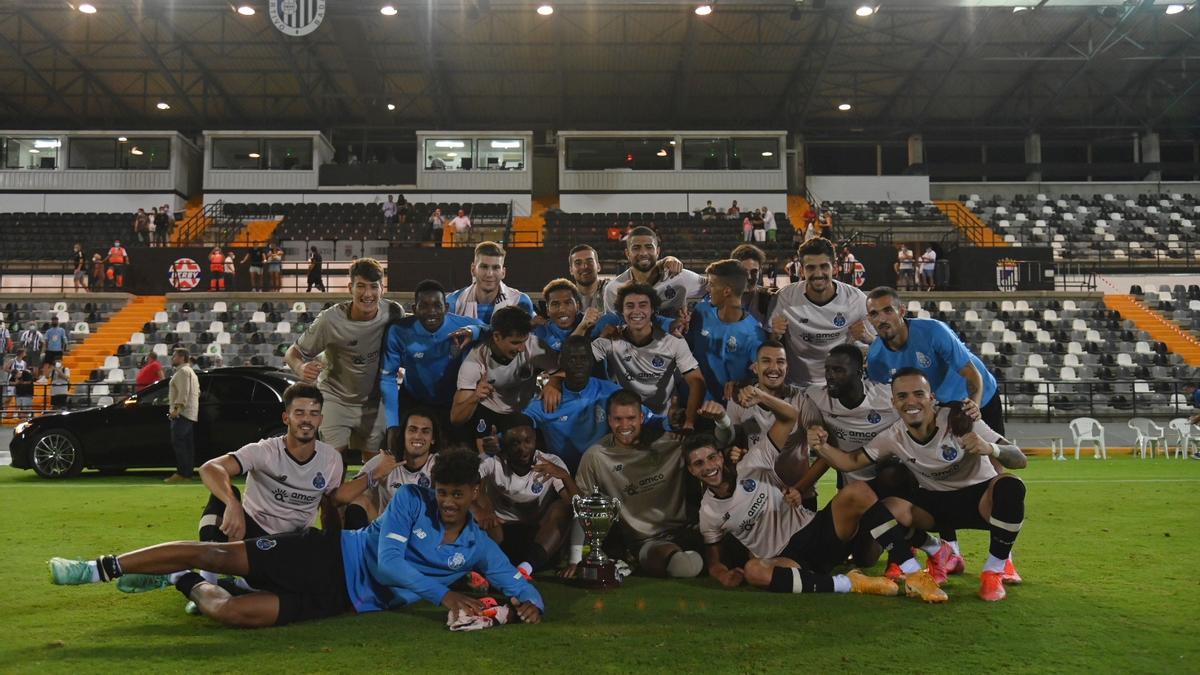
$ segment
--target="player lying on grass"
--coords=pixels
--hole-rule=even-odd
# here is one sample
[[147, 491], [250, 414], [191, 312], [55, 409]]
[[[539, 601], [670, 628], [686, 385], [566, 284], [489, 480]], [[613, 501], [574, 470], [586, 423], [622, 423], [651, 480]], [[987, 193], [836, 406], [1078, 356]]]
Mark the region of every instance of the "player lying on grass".
[[[914, 526], [920, 530], [948, 528], [982, 529], [990, 532], [989, 556], [982, 571], [979, 597], [989, 601], [1002, 600], [1006, 595], [1003, 583], [1021, 582], [1009, 557], [1024, 520], [1025, 486], [1021, 480], [1009, 474], [998, 474], [989, 458], [995, 457], [1006, 469], [1024, 468], [1028, 462], [1020, 449], [979, 420], [972, 422], [964, 415], [952, 416], [950, 408], [936, 409], [929, 382], [921, 371], [912, 367], [897, 370], [891, 384], [893, 405], [901, 419], [858, 451], [845, 453], [830, 446], [824, 429], [815, 425], [808, 430], [809, 446], [839, 471], [856, 471], [891, 455], [899, 458], [911, 469], [919, 486], [912, 494]], [[948, 558], [948, 545], [929, 558], [929, 571], [940, 584], [947, 572], [939, 562]]]
[[[880, 501], [866, 483], [858, 482], [840, 490], [827, 506], [816, 513], [800, 505], [800, 493], [783, 482], [774, 469], [779, 451], [749, 450], [733, 468], [712, 438], [701, 433], [684, 440], [683, 449], [687, 470], [705, 486], [700, 511], [700, 529], [706, 543], [709, 574], [728, 587], [738, 586], [744, 579], [754, 586], [781, 593], [852, 592], [896, 596], [900, 590], [894, 581], [881, 577], [869, 577], [854, 569], [845, 575], [832, 575], [831, 570], [845, 562], [859, 529], [868, 532], [906, 574], [906, 593], [928, 602], [946, 602], [946, 595], [916, 561], [906, 540], [911, 520], [911, 505], [900, 500]], [[777, 416], [767, 435], [776, 446], [786, 442], [799, 413], [785, 402], [751, 386], [740, 392], [746, 404], [763, 404]], [[729, 534], [745, 545], [752, 557], [742, 569], [731, 569], [721, 562], [721, 540]]]
[[[388, 447], [388, 451], [371, 458], [352, 479], [341, 486], [333, 496], [334, 503], [339, 506], [346, 505], [343, 521], [345, 529], [364, 529], [385, 510], [396, 492], [401, 486], [410, 484], [425, 487], [432, 486], [432, 472], [437, 460], [435, 453], [440, 447], [440, 428], [432, 411], [420, 407], [406, 410], [399, 424], [402, 436], [403, 448]], [[397, 440], [395, 434], [389, 434], [388, 440], [391, 444]]]
[[[451, 583], [476, 569], [507, 597], [522, 622], [538, 623], [544, 606], [538, 591], [518, 573], [497, 546], [475, 523], [468, 510], [479, 490], [479, 458], [469, 451], [455, 450], [442, 453], [433, 473], [433, 489], [409, 485], [400, 488], [383, 515], [364, 530], [316, 531], [252, 539], [233, 543], [172, 542], [116, 556], [106, 555], [90, 561], [53, 558], [49, 564], [53, 584], [73, 585], [116, 580], [121, 591], [136, 592], [173, 586], [196, 603], [202, 613], [227, 626], [260, 627], [331, 616], [353, 611], [361, 613], [397, 608], [424, 600], [441, 605], [455, 613], [477, 614], [485, 610], [482, 601], [448, 590]], [[194, 567], [244, 577], [260, 591], [235, 597], [191, 571]]]
[[579, 491], [563, 460], [537, 449], [537, 436], [531, 418], [519, 413], [508, 417], [506, 429], [502, 430], [502, 445], [498, 453], [483, 460], [480, 467], [483, 496], [476, 511], [479, 523], [516, 565], [527, 561], [532, 573], [545, 568], [561, 549], [572, 521], [571, 500]]

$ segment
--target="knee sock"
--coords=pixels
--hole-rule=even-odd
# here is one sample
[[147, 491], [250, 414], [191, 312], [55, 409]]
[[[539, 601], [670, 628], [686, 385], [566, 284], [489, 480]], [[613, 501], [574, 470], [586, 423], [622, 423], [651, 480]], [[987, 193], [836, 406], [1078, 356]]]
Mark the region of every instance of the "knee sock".
[[699, 553], [692, 551], [678, 551], [670, 557], [667, 563], [666, 568], [668, 576], [676, 578], [692, 578], [698, 576], [703, 569], [703, 560]]
[[195, 586], [206, 581], [201, 575], [195, 572], [187, 572], [182, 574], [174, 581], [175, 587], [178, 590], [186, 597], [190, 599], [190, 594]]
[[95, 583], [111, 581], [123, 575], [117, 556], [107, 555], [99, 558], [94, 561], [89, 561], [88, 564], [92, 577], [91, 581]]
[[939, 537], [923, 530], [914, 530], [909, 531], [907, 541], [910, 546], [918, 548], [930, 555], [935, 554], [940, 548], [943, 542]]
[[368, 515], [364, 507], [358, 504], [349, 504], [345, 510], [343, 520], [343, 528], [347, 530], [353, 530], [366, 528], [370, 523]]
[[826, 574], [818, 574], [802, 570], [798, 568], [778, 567], [773, 569], [771, 581], [768, 587], [768, 591], [783, 593], [848, 593], [851, 587], [849, 579], [844, 575], [833, 576]]
[[997, 481], [993, 487], [993, 503], [989, 526], [990, 533], [989, 556], [984, 566], [984, 571], [1002, 572], [1023, 523], [1025, 507], [1024, 503], [1026, 488], [1023, 482], [1018, 479], [1004, 478]]
[[[229, 539], [219, 530], [219, 523], [225, 511], [225, 504], [215, 496], [210, 496], [203, 511], [199, 524], [199, 540], [205, 542], [216, 542], [225, 543]], [[241, 497], [240, 492], [236, 487], [232, 487], [234, 497], [240, 501]]]
[[907, 543], [907, 530], [896, 521], [893, 515], [882, 502], [877, 502], [863, 514], [860, 520], [860, 526], [866, 529], [870, 535], [888, 554], [889, 563], [896, 563], [905, 574], [917, 571], [920, 567]]

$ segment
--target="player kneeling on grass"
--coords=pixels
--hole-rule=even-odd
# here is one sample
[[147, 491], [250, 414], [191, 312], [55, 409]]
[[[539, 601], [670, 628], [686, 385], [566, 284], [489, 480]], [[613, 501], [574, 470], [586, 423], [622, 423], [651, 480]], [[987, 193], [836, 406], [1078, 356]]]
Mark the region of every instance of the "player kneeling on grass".
[[[854, 569], [845, 575], [830, 575], [831, 570], [845, 562], [860, 528], [869, 532], [897, 564], [913, 573], [906, 580], [907, 593], [929, 602], [945, 602], [946, 596], [916, 562], [906, 541], [907, 526], [911, 524], [908, 504], [899, 500], [879, 501], [866, 483], [857, 483], [841, 490], [825, 508], [816, 513], [801, 505], [801, 494], [781, 480], [775, 469], [779, 452], [756, 448], [744, 454], [734, 469], [718, 448], [714, 438], [701, 433], [684, 440], [682, 451], [688, 471], [705, 486], [700, 511], [700, 529], [707, 546], [708, 569], [711, 575], [727, 587], [736, 587], [744, 579], [754, 586], [776, 592], [808, 593], [819, 592], [852, 592], [882, 595], [898, 595], [897, 583], [882, 577], [869, 577]], [[799, 413], [791, 405], [752, 386], [740, 392], [746, 404], [761, 404], [776, 414], [768, 435], [775, 448], [786, 443]], [[742, 569], [730, 569], [720, 561], [720, 542], [727, 533], [745, 545], [752, 557]]]
[[[893, 404], [901, 419], [858, 450], [847, 454], [829, 445], [825, 430], [814, 426], [808, 432], [810, 447], [839, 471], [855, 471], [893, 455], [909, 466], [919, 486], [911, 493], [914, 525], [920, 529], [978, 529], [990, 531], [989, 555], [981, 574], [980, 598], [994, 602], [1007, 596], [1003, 584], [1021, 582], [1009, 557], [1024, 520], [1025, 485], [1018, 477], [998, 473], [989, 459], [994, 457], [1007, 469], [1025, 468], [1027, 461], [1020, 449], [981, 421], [968, 418], [945, 407], [937, 410], [928, 380], [919, 369], [905, 367], [895, 373], [891, 384]], [[938, 562], [948, 557], [941, 551], [929, 557], [929, 571], [939, 583], [945, 579], [946, 569]]]
[[[494, 542], [475, 523], [468, 510], [479, 490], [479, 458], [466, 450], [443, 452], [433, 474], [434, 487], [402, 486], [381, 518], [364, 530], [316, 531], [252, 539], [233, 543], [169, 542], [117, 556], [103, 556], [92, 561], [55, 558], [48, 562], [53, 584], [72, 585], [118, 580], [123, 591], [136, 592], [173, 586], [196, 603], [202, 613], [223, 624], [238, 627], [260, 627], [326, 617], [353, 611], [361, 613], [397, 608], [424, 600], [447, 607], [453, 616], [477, 617], [486, 611], [483, 602], [449, 590], [449, 585], [475, 568], [510, 599], [511, 610], [522, 622], [538, 623], [544, 606], [538, 591], [518, 573]], [[193, 567], [244, 577], [260, 591], [235, 597], [191, 571]]]
[[[347, 505], [343, 517], [345, 529], [361, 529], [366, 527], [385, 510], [398, 489], [404, 485], [430, 486], [437, 457], [434, 453], [439, 447], [440, 429], [431, 410], [416, 407], [406, 412], [400, 422], [403, 448], [391, 447], [367, 461], [357, 475], [334, 493], [333, 500], [337, 506]], [[397, 441], [395, 434], [389, 434], [389, 443]]]
[[531, 573], [544, 569], [561, 549], [572, 521], [571, 499], [578, 493], [578, 489], [563, 460], [556, 456], [536, 449], [537, 437], [531, 418], [518, 412], [507, 419], [500, 451], [495, 455], [484, 459], [480, 467], [483, 497], [478, 511], [479, 523], [502, 548], [514, 564], [528, 563]]

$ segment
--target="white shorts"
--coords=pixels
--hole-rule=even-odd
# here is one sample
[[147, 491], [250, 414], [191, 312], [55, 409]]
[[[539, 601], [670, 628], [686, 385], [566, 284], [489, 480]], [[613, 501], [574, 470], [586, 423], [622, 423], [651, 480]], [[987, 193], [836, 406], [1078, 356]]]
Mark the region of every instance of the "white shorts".
[[360, 405], [346, 404], [327, 396], [322, 407], [323, 419], [320, 429], [320, 439], [338, 449], [348, 448], [365, 452], [377, 453], [384, 444], [386, 417], [379, 414], [379, 402], [373, 401]]

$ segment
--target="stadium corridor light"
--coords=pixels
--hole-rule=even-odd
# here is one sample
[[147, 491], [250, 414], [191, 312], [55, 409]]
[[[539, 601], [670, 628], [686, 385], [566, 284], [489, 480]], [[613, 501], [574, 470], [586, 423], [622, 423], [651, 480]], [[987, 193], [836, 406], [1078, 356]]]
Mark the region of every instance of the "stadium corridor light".
[[128, 138], [124, 136], [120, 136], [117, 138], [118, 142], [127, 142]]
[[394, 5], [390, 4], [384, 4], [380, 9], [380, 13], [386, 16], [395, 16], [398, 12]]
[[261, 157], [260, 153], [256, 152], [252, 152], [248, 154], [248, 158], [253, 159], [258, 159]]
[[395, 104], [389, 103], [386, 106], [389, 111], [394, 111], [396, 108]]
[[838, 110], [843, 111], [849, 111], [852, 107], [850, 103], [842, 103], [837, 106]]
[[89, 3], [81, 3], [77, 9], [81, 12], [87, 14], [94, 14], [97, 12], [97, 8], [93, 4]]
[[164, 101], [160, 101], [156, 104], [156, 108], [160, 110], [166, 110], [170, 109], [170, 105]]
[[696, 15], [701, 16], [707, 16], [713, 13], [713, 9], [712, 5], [708, 3], [704, 3], [697, 6], [694, 11]]
[[236, 8], [237, 13], [243, 16], [252, 16], [256, 14], [256, 10], [253, 6], [246, 4], [242, 4]]
[[1017, 13], [1030, 10], [1031, 8], [1027, 6], [1016, 6], [1011, 9], [1014, 14]]
[[1186, 10], [1186, 6], [1182, 4], [1171, 4], [1166, 6], [1165, 13], [1167, 15], [1172, 15], [1181, 13]]
[[141, 156], [145, 153], [142, 150], [135, 146], [135, 147], [131, 148], [130, 153], [132, 155], [137, 156]]
[[867, 5], [862, 5], [855, 10], [855, 14], [860, 17], [867, 17], [873, 15], [877, 10], [877, 8]]
[[552, 5], [548, 4], [541, 4], [536, 10], [539, 15], [544, 16], [549, 16], [553, 14], [555, 10]]

